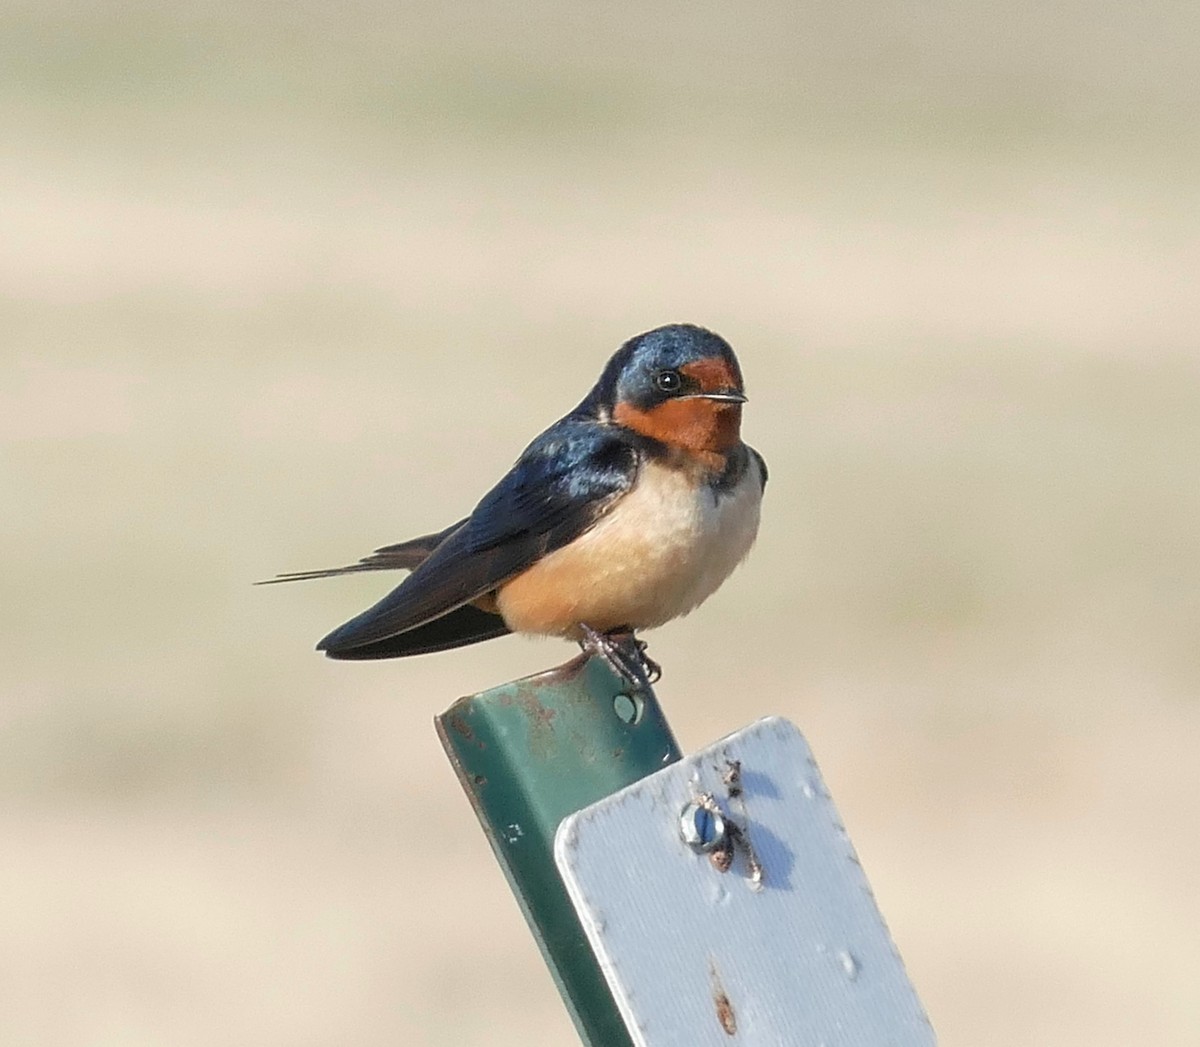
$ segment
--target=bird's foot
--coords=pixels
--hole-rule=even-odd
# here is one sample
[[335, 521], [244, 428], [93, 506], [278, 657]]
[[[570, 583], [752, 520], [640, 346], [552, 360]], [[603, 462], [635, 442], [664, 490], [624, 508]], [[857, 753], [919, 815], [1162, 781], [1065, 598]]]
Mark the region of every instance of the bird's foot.
[[646, 654], [648, 643], [643, 640], [633, 638], [645, 677], [650, 684], [658, 683], [662, 676], [662, 670], [660, 665]]
[[602, 633], [581, 622], [580, 629], [582, 636], [580, 646], [583, 651], [601, 657], [616, 674], [638, 688], [647, 690], [661, 678], [661, 667], [645, 655], [647, 644], [637, 639], [631, 631], [616, 631], [609, 633]]

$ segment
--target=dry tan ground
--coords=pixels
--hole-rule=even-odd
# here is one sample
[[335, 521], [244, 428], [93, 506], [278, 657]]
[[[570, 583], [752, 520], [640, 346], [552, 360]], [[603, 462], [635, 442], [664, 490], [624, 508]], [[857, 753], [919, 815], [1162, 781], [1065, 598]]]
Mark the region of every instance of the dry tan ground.
[[794, 718], [815, 746], [897, 941], [945, 1045], [1068, 1047], [1200, 1043], [1200, 672], [1199, 295], [1197, 9], [1159, 2], [1108, 12], [1077, 4], [978, 6], [944, 3], [915, 7], [678, 6], [650, 17], [640, 5], [450, 5], [6, 6], [0, 28], [0, 423], [5, 583], [0, 609], [0, 1043], [26, 1045], [494, 1045], [574, 1042], [566, 1017], [436, 744], [429, 720], [457, 696], [563, 660], [566, 646], [513, 640], [403, 664], [335, 666], [310, 653], [313, 640], [381, 592], [378, 578], [251, 590], [255, 577], [342, 561], [463, 513], [539, 428], [573, 404], [623, 337], [674, 318], [713, 325], [739, 347], [751, 389], [747, 433], [773, 467], [764, 532], [751, 562], [704, 610], [653, 637], [667, 674], [659, 690], [684, 745], [694, 748], [769, 712]]

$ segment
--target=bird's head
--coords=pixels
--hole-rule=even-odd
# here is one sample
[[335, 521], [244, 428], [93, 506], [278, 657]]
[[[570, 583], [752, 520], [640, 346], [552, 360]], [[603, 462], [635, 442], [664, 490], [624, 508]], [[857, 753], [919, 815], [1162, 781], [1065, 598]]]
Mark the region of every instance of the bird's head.
[[616, 423], [669, 446], [694, 453], [723, 455], [739, 443], [742, 405], [746, 399], [741, 371], [733, 350], [725, 340], [711, 331], [689, 324], [676, 324], [657, 328], [628, 340], [613, 356], [585, 404]]

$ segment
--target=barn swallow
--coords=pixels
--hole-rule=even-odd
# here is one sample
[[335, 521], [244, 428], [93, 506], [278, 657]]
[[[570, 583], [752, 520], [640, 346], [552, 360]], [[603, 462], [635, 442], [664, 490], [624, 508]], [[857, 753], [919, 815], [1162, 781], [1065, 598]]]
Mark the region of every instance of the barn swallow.
[[602, 657], [634, 684], [647, 684], [659, 674], [635, 633], [687, 614], [713, 593], [747, 555], [756, 537], [767, 470], [762, 455], [741, 441], [740, 426], [745, 394], [741, 370], [730, 344], [714, 333], [691, 324], [663, 326], [630, 339], [612, 356], [594, 387], [577, 407], [538, 436], [467, 517], [441, 531], [384, 547], [350, 566], [282, 575], [269, 581], [288, 581], [405, 568], [412, 572], [384, 598], [324, 637], [316, 647], [330, 658], [354, 660], [392, 658], [451, 649], [515, 632], [568, 638]]

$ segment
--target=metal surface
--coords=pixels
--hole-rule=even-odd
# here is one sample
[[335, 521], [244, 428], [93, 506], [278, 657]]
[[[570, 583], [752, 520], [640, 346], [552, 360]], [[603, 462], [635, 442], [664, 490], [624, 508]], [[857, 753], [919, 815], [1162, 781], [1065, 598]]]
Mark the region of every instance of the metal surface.
[[636, 692], [600, 659], [581, 656], [559, 668], [461, 699], [435, 720], [439, 736], [530, 925], [583, 1040], [590, 1047], [625, 1047], [632, 1043], [553, 860], [554, 832], [564, 817], [680, 759], [680, 751], [651, 689]]
[[[803, 736], [786, 720], [771, 717], [565, 818], [557, 831], [556, 860], [637, 1047], [803, 1047], [931, 1047], [936, 1039], [876, 906], [864, 874]], [[699, 850], [680, 832], [680, 810], [720, 809], [729, 842], [726, 849]]]

